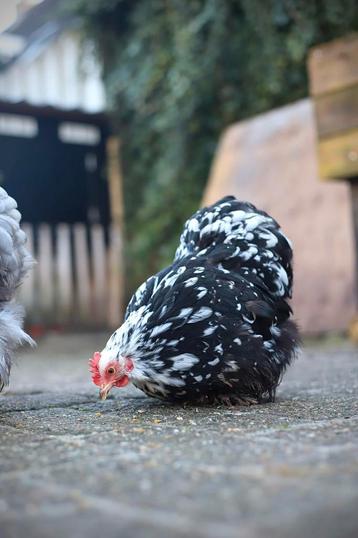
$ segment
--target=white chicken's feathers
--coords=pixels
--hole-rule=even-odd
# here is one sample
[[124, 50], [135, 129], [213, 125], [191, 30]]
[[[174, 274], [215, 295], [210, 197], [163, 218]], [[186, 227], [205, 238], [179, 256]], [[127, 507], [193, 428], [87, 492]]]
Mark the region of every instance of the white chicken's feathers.
[[0, 186], [0, 391], [9, 381], [13, 351], [19, 345], [23, 343], [33, 343], [31, 338], [22, 330], [23, 309], [13, 302], [16, 290], [33, 264], [33, 260], [26, 248], [26, 235], [20, 228], [21, 215], [17, 208], [17, 202]]

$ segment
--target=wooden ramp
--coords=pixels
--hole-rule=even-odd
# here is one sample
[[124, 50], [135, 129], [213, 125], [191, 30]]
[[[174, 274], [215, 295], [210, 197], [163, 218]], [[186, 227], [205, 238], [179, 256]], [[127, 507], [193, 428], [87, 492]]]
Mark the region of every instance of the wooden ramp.
[[317, 167], [315, 121], [311, 100], [303, 100], [234, 125], [225, 131], [219, 146], [203, 201], [204, 205], [211, 204], [224, 195], [232, 194], [243, 200], [248, 200], [269, 213], [276, 219], [293, 242], [294, 248], [294, 284], [293, 305], [296, 318], [303, 333], [315, 333], [346, 330], [355, 312], [353, 232], [349, 188], [346, 184], [328, 184], [320, 181]]
[[45, 327], [54, 326], [80, 328], [117, 328], [123, 320], [123, 305], [122, 237], [119, 227], [114, 225], [105, 231], [103, 226], [97, 224], [89, 226], [80, 223], [72, 225], [60, 224], [54, 226], [44, 223], [37, 226], [26, 224], [22, 226], [28, 238], [28, 248], [36, 261], [36, 265], [19, 290], [19, 300], [26, 308], [28, 323], [41, 325]]

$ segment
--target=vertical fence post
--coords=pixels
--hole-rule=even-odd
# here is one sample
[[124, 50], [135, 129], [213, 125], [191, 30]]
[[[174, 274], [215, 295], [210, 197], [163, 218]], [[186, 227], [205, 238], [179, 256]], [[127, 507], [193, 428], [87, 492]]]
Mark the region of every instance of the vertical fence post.
[[356, 315], [352, 321], [349, 328], [349, 334], [352, 341], [358, 344], [358, 177], [350, 181], [352, 201], [353, 229], [354, 228], [355, 255], [355, 281]]
[[108, 175], [112, 223], [110, 234], [110, 241], [109, 264], [110, 272], [109, 289], [110, 289], [107, 315], [110, 327], [115, 328], [119, 326], [123, 319], [124, 305], [124, 273], [123, 244], [122, 239], [123, 235], [123, 202], [122, 185], [123, 181], [120, 163], [120, 140], [114, 136], [110, 136], [107, 141], [107, 151]]
[[94, 320], [102, 325], [106, 325], [106, 305], [108, 301], [108, 270], [107, 255], [105, 246], [104, 231], [102, 226], [96, 224], [91, 226], [91, 247], [93, 278], [93, 305], [92, 312]]
[[351, 188], [353, 216], [353, 229], [355, 236], [356, 274], [355, 282], [356, 306], [356, 314], [349, 328], [349, 333], [353, 341], [358, 342], [358, 34], [353, 34], [315, 47], [310, 52], [308, 60], [308, 66], [310, 89], [314, 104], [318, 145], [318, 161], [321, 178], [325, 180], [342, 180], [349, 181]]
[[119, 226], [113, 223], [110, 230], [109, 270], [109, 291], [110, 289], [107, 315], [108, 313], [108, 323], [111, 328], [116, 328], [123, 322], [124, 282], [123, 273], [122, 250], [123, 248], [121, 230]]
[[57, 316], [59, 322], [68, 322], [73, 310], [73, 279], [72, 266], [71, 243], [71, 236], [69, 224], [60, 224], [56, 226], [57, 236], [56, 266], [57, 299], [58, 309]]
[[74, 225], [74, 257], [76, 280], [76, 287], [77, 307], [76, 312], [79, 317], [78, 321], [86, 325], [92, 320], [91, 311], [91, 293], [90, 270], [90, 257], [89, 253], [86, 228], [84, 224], [78, 223]]
[[38, 269], [37, 273], [38, 279], [38, 291], [40, 307], [40, 311], [45, 315], [51, 313], [54, 307], [54, 276], [53, 253], [53, 246], [50, 226], [47, 224], [40, 224], [38, 228]]

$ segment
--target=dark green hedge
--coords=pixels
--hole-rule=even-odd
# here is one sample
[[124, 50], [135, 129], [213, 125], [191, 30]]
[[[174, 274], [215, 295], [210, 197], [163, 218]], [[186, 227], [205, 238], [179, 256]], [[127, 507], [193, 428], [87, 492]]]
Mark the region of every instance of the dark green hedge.
[[127, 236], [128, 286], [129, 291], [146, 277], [168, 263], [172, 257], [184, 219], [199, 205], [220, 132], [229, 124], [307, 95], [306, 55], [311, 46], [348, 33], [358, 27], [358, 4], [355, 0], [92, 0], [72, 0], [71, 5], [81, 17], [84, 36], [93, 39], [101, 62], [115, 129], [123, 141], [122, 159], [125, 179], [125, 204]]

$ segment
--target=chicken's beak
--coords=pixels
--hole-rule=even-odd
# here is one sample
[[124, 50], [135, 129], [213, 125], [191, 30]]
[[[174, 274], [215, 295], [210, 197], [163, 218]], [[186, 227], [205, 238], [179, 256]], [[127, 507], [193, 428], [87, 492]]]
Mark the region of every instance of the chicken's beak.
[[114, 384], [112, 383], [110, 383], [106, 385], [105, 384], [101, 385], [100, 391], [99, 394], [101, 400], [106, 400], [107, 397]]

